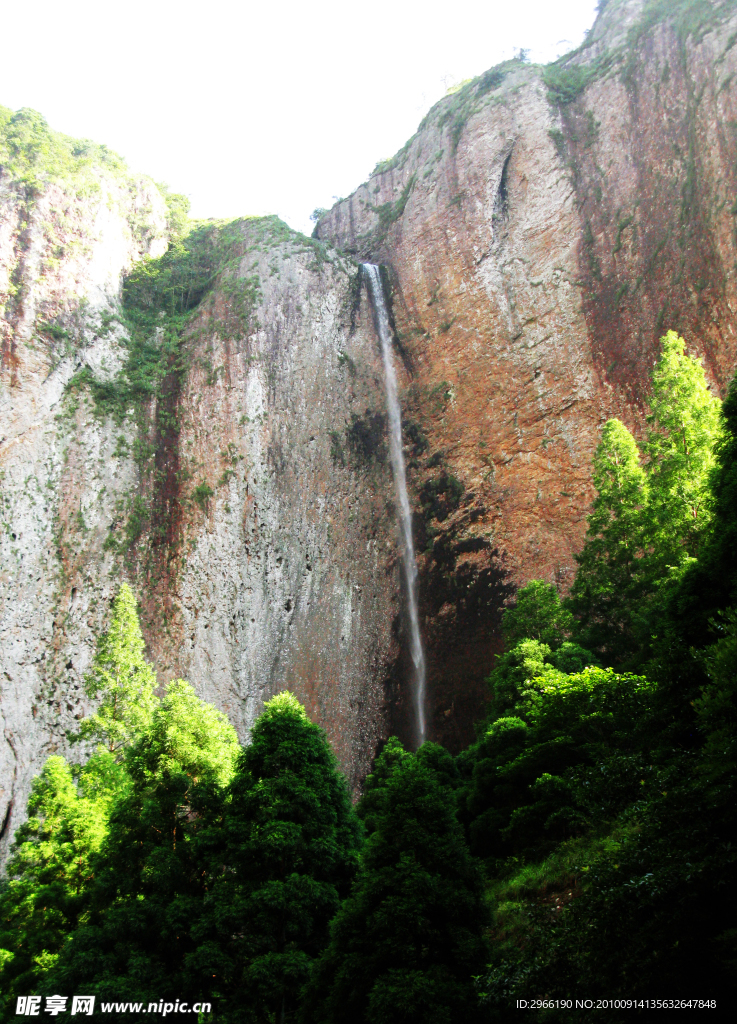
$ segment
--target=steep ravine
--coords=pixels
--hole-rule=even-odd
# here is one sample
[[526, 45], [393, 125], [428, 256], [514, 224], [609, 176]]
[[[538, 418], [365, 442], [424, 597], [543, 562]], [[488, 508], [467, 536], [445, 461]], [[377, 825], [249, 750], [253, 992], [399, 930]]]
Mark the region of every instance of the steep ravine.
[[616, 415], [637, 431], [642, 427], [641, 403], [662, 334], [671, 327], [684, 334], [690, 352], [702, 355], [713, 386], [721, 392], [735, 371], [737, 143], [737, 3], [608, 0], [581, 50], [545, 69], [514, 60], [491, 70], [436, 105], [404, 148], [319, 221], [314, 234], [363, 259], [384, 264], [392, 286], [393, 314], [411, 377], [401, 402], [421, 441], [411, 482], [423, 548], [421, 578], [434, 736], [454, 746], [468, 738], [485, 696], [484, 682], [498, 638], [498, 607], [506, 587], [539, 577], [566, 588], [572, 578], [591, 496], [590, 465], [602, 423]]

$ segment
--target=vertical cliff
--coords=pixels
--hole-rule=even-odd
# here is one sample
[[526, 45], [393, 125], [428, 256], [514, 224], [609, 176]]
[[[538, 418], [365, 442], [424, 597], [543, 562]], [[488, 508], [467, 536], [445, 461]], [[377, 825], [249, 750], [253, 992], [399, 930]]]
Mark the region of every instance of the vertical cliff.
[[[166, 248], [167, 206], [152, 181], [131, 175], [116, 156], [103, 148], [54, 135], [34, 111], [0, 111], [3, 144], [0, 154], [0, 322], [0, 484], [1, 490], [0, 569], [2, 612], [0, 623], [0, 832], [5, 845], [23, 812], [30, 780], [48, 754], [64, 746], [64, 732], [81, 713], [79, 655], [94, 628], [105, 614], [100, 601], [110, 590], [106, 563], [96, 542], [98, 523], [111, 515], [118, 496], [133, 479], [132, 467], [116, 461], [113, 425], [84, 415], [72, 381], [85, 368], [103, 382], [116, 374], [125, 353], [117, 310], [121, 275], [145, 254], [160, 255]], [[81, 600], [90, 623], [81, 621]]]
[[358, 267], [323, 244], [298, 235], [274, 218], [202, 225], [180, 238], [181, 209], [149, 180], [136, 178], [106, 150], [52, 134], [34, 112], [6, 113], [6, 135], [25, 133], [25, 151], [6, 152], [1, 184], [0, 289], [4, 306], [0, 446], [2, 481], [0, 676], [0, 822], [5, 848], [20, 820], [32, 778], [50, 754], [67, 750], [67, 733], [89, 709], [82, 682], [118, 584], [127, 578], [142, 601], [144, 631], [162, 683], [175, 676], [189, 677], [202, 696], [226, 711], [244, 739], [265, 697], [288, 685], [327, 731], [354, 785], [359, 783], [386, 728], [386, 688], [400, 650], [397, 542], [385, 441], [381, 357]]
[[544, 577], [565, 589], [572, 577], [591, 496], [590, 465], [602, 423], [613, 415], [639, 430], [642, 402], [660, 336], [670, 327], [684, 334], [690, 351], [703, 357], [713, 386], [722, 391], [735, 369], [735, 219], [737, 191], [737, 5], [733, 2], [608, 0], [580, 50], [543, 69], [515, 60], [494, 68], [437, 104], [405, 147], [319, 222], [315, 233], [349, 252], [384, 264], [391, 282], [394, 314], [408, 372], [403, 401], [411, 427], [407, 442], [415, 453], [413, 481], [418, 533], [423, 539], [422, 577], [435, 736], [452, 744], [468, 737], [485, 695], [482, 681], [498, 641], [498, 608], [506, 586]]

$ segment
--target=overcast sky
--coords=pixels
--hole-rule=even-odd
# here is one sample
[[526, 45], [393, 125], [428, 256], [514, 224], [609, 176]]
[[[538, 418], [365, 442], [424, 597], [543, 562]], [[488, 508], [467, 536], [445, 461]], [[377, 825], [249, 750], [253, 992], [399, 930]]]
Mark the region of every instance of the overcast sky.
[[455, 83], [474, 76], [525, 47], [532, 61], [546, 62], [579, 44], [594, 20], [596, 0], [379, 0], [361, 3], [330, 0], [245, 3], [133, 0], [113, 4], [100, 0], [37, 0], [32, 4], [3, 5], [3, 52], [0, 64], [0, 104], [16, 109], [26, 105], [41, 111], [55, 130], [105, 143], [126, 158], [129, 165], [189, 196], [195, 217], [277, 213], [295, 228], [310, 232], [309, 214], [357, 188], [378, 161], [392, 155], [413, 133], [424, 114]]

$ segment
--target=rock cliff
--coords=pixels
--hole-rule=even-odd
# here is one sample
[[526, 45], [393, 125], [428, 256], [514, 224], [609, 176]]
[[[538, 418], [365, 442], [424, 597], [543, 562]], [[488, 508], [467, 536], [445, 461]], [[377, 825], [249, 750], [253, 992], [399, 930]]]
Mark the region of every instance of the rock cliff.
[[128, 578], [142, 601], [144, 631], [162, 683], [175, 676], [189, 677], [202, 695], [227, 712], [244, 739], [265, 698], [286, 686], [295, 691], [325, 728], [354, 785], [358, 785], [387, 726], [385, 685], [398, 658], [399, 570], [386, 446], [382, 363], [367, 299], [359, 287], [359, 268], [326, 246], [292, 232], [274, 218], [202, 225], [183, 245], [172, 237], [172, 212], [156, 186], [95, 155], [84, 165], [3, 174], [0, 288], [4, 303], [0, 453], [2, 485], [0, 821], [5, 847], [20, 821], [32, 778], [50, 754], [68, 750], [68, 733], [89, 708], [82, 681], [120, 581]]
[[103, 148], [53, 135], [33, 112], [0, 111], [0, 293], [2, 344], [0, 387], [0, 582], [0, 842], [6, 847], [19, 822], [32, 778], [50, 753], [67, 751], [67, 733], [89, 708], [81, 683], [120, 580], [128, 579], [141, 599], [145, 634], [161, 681], [184, 675], [246, 734], [265, 697], [287, 685], [326, 729], [354, 786], [358, 786], [381, 739], [396, 729], [409, 735], [406, 648], [380, 352], [358, 261], [382, 262], [394, 320], [408, 468], [421, 573], [422, 622], [428, 653], [432, 736], [456, 748], [470, 739], [499, 635], [499, 611], [516, 584], [541, 576], [565, 589], [572, 577], [591, 495], [590, 463], [602, 423], [613, 414], [640, 430], [641, 404], [660, 334], [674, 327], [703, 358], [715, 388], [723, 390], [735, 367], [737, 160], [737, 3], [608, 0], [582, 49], [544, 70], [514, 60], [488, 72], [437, 104], [402, 151], [320, 221], [311, 240], [270, 218], [203, 224], [182, 239], [179, 202]]
[[408, 372], [402, 406], [424, 450], [416, 450], [412, 479], [419, 534], [424, 536], [421, 577], [435, 736], [451, 745], [470, 738], [470, 723], [484, 697], [483, 681], [498, 639], [497, 610], [506, 585], [543, 577], [565, 589], [573, 577], [591, 496], [590, 463], [604, 420], [617, 415], [636, 430], [642, 427], [642, 402], [660, 336], [671, 327], [685, 336], [690, 351], [703, 357], [712, 385], [721, 392], [735, 371], [737, 160], [737, 3], [608, 0], [581, 49], [545, 69], [510, 60], [438, 102], [403, 149], [318, 222], [316, 235], [355, 255], [385, 264], [392, 286], [393, 313]]

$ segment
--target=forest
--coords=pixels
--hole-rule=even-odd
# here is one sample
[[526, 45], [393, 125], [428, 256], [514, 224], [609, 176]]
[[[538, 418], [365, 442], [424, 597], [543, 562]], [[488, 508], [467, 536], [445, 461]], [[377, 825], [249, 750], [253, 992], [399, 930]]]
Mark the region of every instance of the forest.
[[161, 687], [147, 660], [133, 590], [121, 584], [85, 682], [96, 711], [78, 724], [76, 761], [53, 755], [36, 779], [0, 891], [0, 1015], [15, 1020], [19, 996], [67, 997], [56, 1017], [68, 1018], [72, 994], [94, 995], [111, 1020], [142, 1021], [148, 1012], [233, 1024], [443, 1024], [512, 1020], [524, 999], [529, 1021], [597, 1020], [596, 1000], [614, 1001], [607, 1020], [631, 1019], [661, 1000], [682, 1000], [685, 1008], [726, 1010], [737, 989], [737, 805], [737, 381], [722, 404], [709, 390], [701, 364], [672, 330], [662, 338], [639, 440], [616, 418], [605, 424], [592, 466], [595, 493], [575, 582], [563, 598], [552, 583], [533, 579], [503, 612], [505, 650], [489, 668], [489, 704], [474, 743], [456, 756], [430, 741], [413, 753], [392, 737], [383, 746], [355, 804], [323, 731], [288, 691], [269, 699], [244, 746], [225, 717], [180, 679]]

